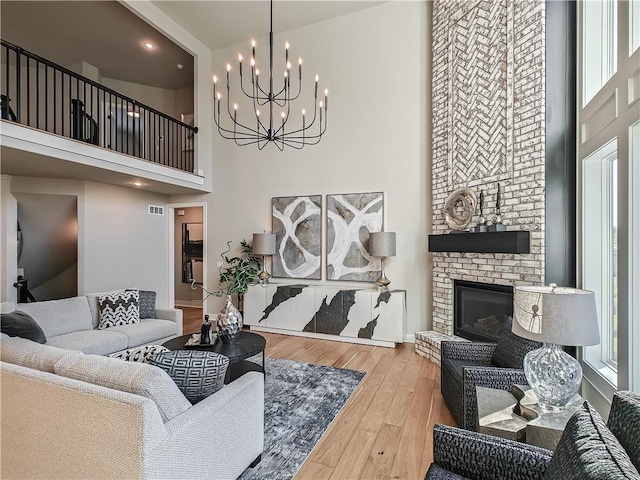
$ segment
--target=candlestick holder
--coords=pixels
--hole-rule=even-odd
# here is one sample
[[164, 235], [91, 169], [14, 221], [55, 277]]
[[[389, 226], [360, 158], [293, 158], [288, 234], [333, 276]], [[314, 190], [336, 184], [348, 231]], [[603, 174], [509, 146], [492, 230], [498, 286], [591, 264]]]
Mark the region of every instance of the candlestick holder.
[[474, 230], [476, 233], [480, 233], [487, 232], [488, 230], [487, 222], [483, 212], [484, 206], [484, 193], [481, 188], [479, 198], [479, 210], [480, 216], [478, 220], [478, 224], [476, 226]]
[[488, 227], [488, 231], [493, 232], [497, 232], [506, 231], [506, 226], [502, 223], [501, 210], [501, 187], [499, 182], [498, 187], [496, 201], [495, 215], [493, 220], [493, 224]]

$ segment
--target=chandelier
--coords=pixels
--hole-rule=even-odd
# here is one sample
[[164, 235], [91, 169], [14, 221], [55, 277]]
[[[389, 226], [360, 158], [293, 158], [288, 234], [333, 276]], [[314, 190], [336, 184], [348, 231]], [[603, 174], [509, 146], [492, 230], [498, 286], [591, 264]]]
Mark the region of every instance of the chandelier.
[[242, 146], [257, 144], [258, 149], [262, 150], [271, 141], [282, 151], [287, 146], [300, 150], [306, 145], [314, 145], [319, 142], [327, 127], [328, 97], [328, 90], [324, 89], [324, 100], [318, 101], [318, 89], [319, 75], [315, 76], [313, 115], [307, 124], [307, 110], [302, 109], [302, 123], [293, 128], [288, 123], [291, 111], [291, 103], [300, 96], [302, 81], [302, 58], [298, 60], [298, 90], [293, 96], [291, 86], [291, 63], [289, 59], [289, 42], [285, 46], [285, 66], [282, 77], [278, 82], [281, 86], [274, 87], [273, 0], [270, 1], [269, 64], [268, 87], [260, 84], [260, 73], [256, 61], [256, 40], [251, 41], [252, 49], [250, 63], [251, 83], [245, 82], [243, 74], [243, 57], [239, 54], [239, 78], [241, 91], [252, 103], [255, 128], [238, 120], [239, 103], [232, 103], [230, 81], [232, 67], [230, 63], [227, 64], [226, 80], [226, 110], [232, 125], [224, 126], [221, 117], [221, 111], [225, 102], [217, 84], [218, 78], [214, 74], [214, 120], [221, 136], [226, 139], [234, 140], [237, 145]]

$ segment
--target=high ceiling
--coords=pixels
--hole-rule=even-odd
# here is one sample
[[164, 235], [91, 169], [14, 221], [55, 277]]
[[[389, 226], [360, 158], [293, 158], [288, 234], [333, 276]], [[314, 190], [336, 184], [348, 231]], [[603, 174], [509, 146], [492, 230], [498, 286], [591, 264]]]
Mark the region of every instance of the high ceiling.
[[[61, 65], [68, 66], [84, 61], [98, 67], [104, 77], [168, 89], [178, 89], [193, 85], [193, 57], [116, 1], [20, 1], [0, 0], [0, 32], [3, 39]], [[152, 51], [143, 46], [143, 42], [150, 42], [156, 46]], [[183, 69], [178, 71], [177, 64], [183, 64]]]
[[[104, 77], [168, 89], [177, 89], [193, 85], [193, 57], [116, 1], [26, 1], [0, 0], [0, 31], [2, 38], [63, 66], [70, 66], [84, 61], [98, 67]], [[154, 4], [211, 49], [215, 50], [267, 35], [269, 31], [269, 0], [202, 1], [180, 0], [167, 1], [155, 0]], [[385, 2], [364, 0], [276, 0], [273, 6], [274, 32], [286, 31], [378, 5]], [[152, 42], [156, 47], [152, 50], [144, 49], [143, 42]], [[178, 64], [184, 65], [182, 71], [177, 68]]]
[[[251, 38], [267, 36], [269, 32], [269, 0], [204, 1], [176, 0], [171, 1], [153, 0], [154, 4], [166, 13], [212, 50], [219, 49], [247, 41]], [[386, 2], [363, 0], [352, 1], [346, 0], [276, 0], [273, 5], [273, 28], [275, 33], [293, 29], [375, 6]]]

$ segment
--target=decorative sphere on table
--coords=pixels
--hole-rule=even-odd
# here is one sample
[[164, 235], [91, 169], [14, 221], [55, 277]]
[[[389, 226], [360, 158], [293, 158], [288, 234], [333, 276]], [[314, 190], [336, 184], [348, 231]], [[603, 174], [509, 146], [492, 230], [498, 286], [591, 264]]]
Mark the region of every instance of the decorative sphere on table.
[[230, 295], [227, 295], [226, 303], [221, 312], [218, 314], [216, 322], [218, 335], [225, 344], [233, 343], [243, 327], [243, 320], [241, 315], [237, 308], [233, 304]]

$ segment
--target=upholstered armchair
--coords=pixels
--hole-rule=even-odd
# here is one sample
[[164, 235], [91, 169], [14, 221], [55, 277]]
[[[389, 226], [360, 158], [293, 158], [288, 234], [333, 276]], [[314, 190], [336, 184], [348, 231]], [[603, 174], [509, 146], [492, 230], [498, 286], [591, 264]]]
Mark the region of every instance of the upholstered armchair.
[[523, 370], [523, 359], [528, 352], [540, 347], [540, 343], [524, 339], [511, 332], [512, 320], [508, 319], [504, 325], [497, 344], [478, 342], [441, 342], [441, 381], [442, 395], [459, 427], [472, 431], [476, 431], [477, 413], [476, 386], [505, 390], [510, 390], [513, 384], [528, 385]]
[[443, 425], [435, 424], [433, 434], [434, 449], [433, 454], [434, 461], [427, 472], [425, 480], [603, 480], [640, 480], [640, 438], [637, 433], [640, 422], [640, 396], [631, 392], [617, 392], [614, 396], [608, 423], [586, 402], [571, 417], [554, 452], [539, 447]]

